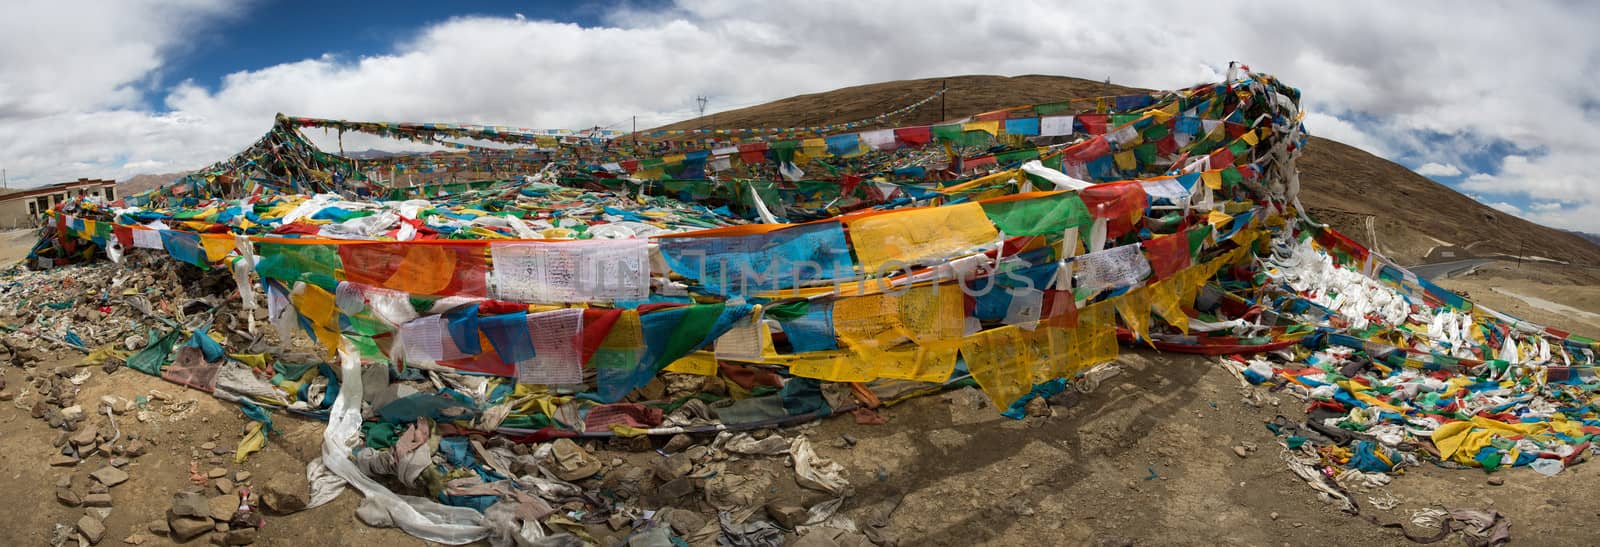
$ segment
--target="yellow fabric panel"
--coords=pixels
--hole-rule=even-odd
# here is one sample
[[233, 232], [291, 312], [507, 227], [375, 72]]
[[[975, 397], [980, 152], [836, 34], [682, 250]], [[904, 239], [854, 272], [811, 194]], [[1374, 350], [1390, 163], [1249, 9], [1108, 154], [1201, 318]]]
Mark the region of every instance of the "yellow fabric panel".
[[205, 258], [208, 263], [215, 263], [227, 257], [227, 255], [235, 249], [236, 245], [235, 239], [231, 236], [218, 236], [202, 235], [200, 239], [201, 246], [205, 254]]
[[949, 378], [955, 367], [955, 358], [960, 347], [959, 342], [948, 341], [924, 346], [908, 345], [885, 351], [862, 352], [857, 358], [873, 363], [876, 377], [909, 380], [923, 382], [943, 382]]
[[671, 372], [704, 376], [715, 376], [718, 369], [716, 360], [712, 352], [698, 351], [689, 354], [668, 365], [664, 370]]
[[1257, 145], [1259, 141], [1256, 134], [1255, 130], [1250, 130], [1241, 135], [1240, 139], [1248, 145], [1253, 146]]
[[835, 382], [866, 382], [875, 379], [871, 364], [855, 355], [843, 352], [813, 352], [800, 355], [789, 364], [790, 373], [797, 376]]
[[956, 205], [903, 210], [866, 216], [846, 221], [852, 246], [863, 270], [869, 273], [878, 273], [886, 263], [903, 263], [950, 257], [966, 249], [997, 240], [998, 232], [985, 214], [980, 204], [971, 202]]
[[1213, 190], [1222, 190], [1222, 181], [1221, 172], [1217, 170], [1208, 170], [1201, 173], [1202, 174], [1201, 178], [1205, 186]]
[[965, 325], [964, 296], [960, 289], [952, 284], [914, 287], [899, 295], [884, 293], [839, 298], [834, 303], [833, 314], [836, 334], [848, 345], [858, 349], [886, 349], [911, 341], [923, 344], [961, 338]]
[[1074, 349], [1071, 367], [1073, 372], [1098, 364], [1115, 360], [1118, 354], [1118, 347], [1113, 320], [1114, 305], [1108, 302], [1102, 302], [1079, 309], [1079, 327], [1074, 329], [1073, 338]]
[[1028, 364], [1023, 361], [1019, 348], [1021, 341], [1021, 330], [1015, 326], [1006, 326], [973, 334], [963, 339], [961, 346], [961, 352], [969, 370], [979, 386], [997, 407], [1005, 408], [1032, 389], [1031, 374]]
[[999, 121], [995, 120], [989, 120], [987, 121], [981, 121], [969, 122], [962, 124], [963, 131], [982, 131], [991, 135], [996, 135], [999, 131]]
[[1022, 343], [1020, 347], [1024, 362], [1029, 364], [1032, 384], [1038, 384], [1070, 374], [1071, 356], [1069, 351], [1071, 340], [1070, 329], [1046, 326], [1041, 326], [1032, 331], [1021, 330]]
[[1180, 297], [1176, 277], [1153, 285], [1149, 289], [1151, 309], [1170, 325], [1175, 327], [1185, 334], [1188, 334], [1188, 316], [1183, 312], [1179, 303]]
[[1115, 154], [1113, 158], [1116, 166], [1120, 169], [1127, 170], [1131, 170], [1137, 168], [1137, 162], [1133, 150], [1129, 149]]
[[306, 317], [312, 325], [313, 334], [326, 351], [330, 358], [337, 352], [341, 339], [338, 326], [339, 322], [335, 305], [334, 295], [315, 285], [309, 284], [299, 284], [291, 295], [291, 300], [298, 313]]
[[812, 158], [823, 157], [827, 156], [827, 151], [826, 140], [823, 138], [809, 138], [802, 141], [801, 148], [805, 155]]
[[1112, 299], [1117, 313], [1121, 317], [1124, 324], [1141, 340], [1149, 340], [1149, 335], [1151, 302], [1148, 287], [1140, 287]]

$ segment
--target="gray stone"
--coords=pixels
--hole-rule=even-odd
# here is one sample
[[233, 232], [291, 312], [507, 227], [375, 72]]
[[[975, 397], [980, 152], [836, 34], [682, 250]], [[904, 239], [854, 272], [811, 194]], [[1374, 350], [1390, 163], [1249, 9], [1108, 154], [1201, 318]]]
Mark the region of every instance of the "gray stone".
[[109, 487], [113, 487], [125, 482], [129, 479], [128, 473], [115, 467], [108, 466], [97, 470], [90, 474], [94, 479]]
[[804, 524], [808, 516], [807, 509], [786, 501], [777, 500], [767, 503], [764, 509], [774, 522], [786, 529], [793, 530], [800, 525]]
[[147, 524], [146, 528], [150, 533], [162, 536], [170, 535], [171, 529], [166, 520], [154, 520]]
[[213, 497], [208, 500], [209, 508], [209, 516], [216, 521], [229, 521], [239, 506], [237, 497], [232, 495], [222, 495]]
[[87, 515], [80, 518], [77, 523], [77, 530], [88, 540], [90, 544], [98, 544], [104, 537], [106, 530], [105, 525], [97, 519]]
[[180, 492], [173, 497], [171, 511], [175, 516], [186, 517], [200, 517], [209, 518], [210, 508], [207, 498], [203, 495], [191, 492]]
[[50, 466], [61, 467], [75, 466], [80, 460], [75, 456], [69, 455], [57, 454], [52, 456], [48, 462]]
[[288, 514], [304, 510], [308, 502], [308, 493], [305, 488], [297, 488], [286, 479], [282, 478], [274, 478], [269, 480], [262, 490], [260, 497], [261, 502], [268, 509], [277, 514]]
[[664, 445], [663, 450], [668, 453], [677, 453], [693, 445], [694, 443], [692, 438], [685, 434], [676, 434]]
[[176, 515], [169, 511], [167, 522], [170, 537], [176, 542], [181, 543], [186, 542], [212, 531], [213, 527], [212, 521], [206, 517], [193, 517]]
[[223, 494], [233, 494], [233, 492], [235, 487], [234, 482], [226, 478], [220, 478], [215, 480], [214, 485], [219, 492]]
[[217, 447], [216, 443], [208, 442], [201, 445], [200, 449], [206, 451], [210, 451]]
[[81, 429], [75, 434], [71, 436], [70, 441], [73, 444], [80, 447], [93, 445], [97, 443], [98, 439], [98, 428], [91, 425]]
[[226, 545], [248, 545], [256, 542], [257, 535], [257, 529], [253, 528], [242, 528], [229, 531], [224, 537], [223, 542]]
[[136, 439], [131, 441], [124, 447], [123, 454], [129, 457], [139, 457], [146, 453], [148, 449], [146, 442], [141, 439]]
[[227, 473], [226, 469], [219, 467], [214, 467], [207, 472], [208, 478], [215, 479], [223, 477], [228, 474]]
[[237, 483], [241, 483], [249, 481], [252, 476], [251, 472], [247, 471], [237, 471], [235, 475], [234, 481]]
[[654, 471], [657, 478], [663, 481], [669, 481], [687, 475], [693, 468], [693, 463], [685, 454], [674, 454], [672, 455], [655, 461], [653, 464]]
[[78, 507], [82, 503], [81, 499], [76, 493], [69, 489], [65, 488], [56, 488], [56, 497], [59, 502], [70, 507]]
[[86, 507], [112, 507], [112, 496], [108, 493], [95, 493], [86, 495], [82, 497], [82, 505]]
[[691, 479], [680, 477], [662, 484], [657, 490], [657, 494], [666, 500], [675, 500], [693, 493], [694, 491], [694, 485]]

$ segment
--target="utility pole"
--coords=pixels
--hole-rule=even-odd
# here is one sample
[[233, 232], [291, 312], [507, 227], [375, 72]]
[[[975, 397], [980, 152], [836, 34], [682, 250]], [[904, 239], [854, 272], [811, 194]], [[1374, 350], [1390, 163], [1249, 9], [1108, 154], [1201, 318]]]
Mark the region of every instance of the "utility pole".
[[632, 116], [632, 133], [631, 131], [634, 146], [637, 147], [638, 144], [637, 139], [637, 115]]
[[943, 122], [946, 118], [946, 107], [945, 98], [947, 94], [948, 87], [947, 86], [947, 80], [941, 80], [941, 92], [940, 97], [941, 107], [941, 112], [939, 121]]
[[699, 117], [703, 118], [705, 115], [705, 111], [708, 100], [708, 98], [704, 96], [697, 96], [696, 100], [698, 104]]

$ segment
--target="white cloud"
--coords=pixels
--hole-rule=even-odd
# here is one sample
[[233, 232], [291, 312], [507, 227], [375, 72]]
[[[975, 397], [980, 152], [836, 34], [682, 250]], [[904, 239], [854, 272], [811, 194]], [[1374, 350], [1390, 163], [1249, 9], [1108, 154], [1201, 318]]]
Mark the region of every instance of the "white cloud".
[[1413, 171], [1421, 175], [1431, 177], [1452, 177], [1459, 176], [1463, 173], [1459, 168], [1452, 164], [1443, 164], [1435, 162], [1426, 162]]
[[[1515, 197], [1567, 206], [1531, 215], [1560, 227], [1600, 231], [1600, 187], [1582, 180], [1600, 149], [1600, 45], [1588, 23], [1600, 19], [1600, 4], [1467, 2], [1443, 11], [1434, 6], [1377, 2], [1246, 4], [1242, 1], [1167, 5], [1091, 2], [1017, 2], [1001, 8], [981, 3], [818, 0], [799, 10], [789, 3], [755, 4], [730, 0], [684, 0], [668, 7], [627, 7], [609, 12], [601, 28], [514, 18], [458, 18], [427, 26], [387, 50], [355, 58], [321, 57], [230, 74], [220, 85], [181, 83], [165, 89], [162, 112], [141, 110], [134, 98], [158, 78], [165, 58], [210, 20], [229, 15], [219, 0], [187, 0], [159, 5], [112, 1], [96, 9], [40, 1], [9, 7], [0, 24], [0, 159], [17, 182], [37, 184], [81, 176], [127, 176], [151, 162], [192, 169], [226, 157], [264, 133], [275, 112], [350, 119], [479, 122], [535, 127], [625, 126], [632, 115], [645, 128], [692, 115], [694, 95], [709, 95], [712, 110], [840, 87], [887, 80], [961, 74], [1066, 74], [1145, 87], [1171, 88], [1214, 79], [1230, 60], [1240, 60], [1303, 89], [1309, 130], [1423, 169], [1479, 166], [1463, 158], [1496, 143], [1513, 143], [1522, 151], [1488, 173], [1469, 176], [1460, 187], [1504, 201]], [[1160, 30], [1129, 21], [1189, 21]], [[1484, 40], [1484, 36], [1526, 36], [1518, 40]]]
[[1557, 211], [1563, 208], [1564, 204], [1557, 202], [1547, 202], [1545, 203], [1532, 203], [1529, 207], [1532, 211], [1541, 212]]
[[1523, 216], [1523, 210], [1517, 206], [1506, 202], [1487, 202], [1486, 205], [1497, 210], [1518, 216]]

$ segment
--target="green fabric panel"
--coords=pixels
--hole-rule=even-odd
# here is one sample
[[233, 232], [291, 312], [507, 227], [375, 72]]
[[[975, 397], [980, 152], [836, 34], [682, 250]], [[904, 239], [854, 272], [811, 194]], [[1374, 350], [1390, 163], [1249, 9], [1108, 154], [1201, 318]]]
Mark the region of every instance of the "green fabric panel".
[[1152, 124], [1142, 132], [1144, 140], [1155, 141], [1167, 137], [1171, 133], [1166, 124]]
[[1230, 188], [1243, 180], [1243, 176], [1236, 167], [1230, 166], [1222, 170], [1221, 177], [1223, 182], [1224, 188]]
[[1188, 237], [1188, 245], [1191, 258], [1197, 257], [1200, 250], [1213, 231], [1212, 225], [1202, 225], [1202, 226], [1190, 229], [1187, 233]]
[[319, 286], [325, 285], [321, 278], [336, 279], [343, 263], [333, 245], [319, 245], [270, 243], [257, 243], [257, 252], [260, 259], [255, 269], [258, 274], [264, 277], [290, 283], [296, 281], [316, 279]]
[[1090, 224], [1092, 218], [1086, 206], [1076, 193], [1067, 192], [1036, 198], [982, 203], [986, 215], [1005, 234], [1013, 236], [1027, 236], [1060, 233], [1069, 228]]
[[1108, 132], [1114, 129], [1133, 122], [1143, 116], [1136, 114], [1113, 114], [1108, 116]]
[[1039, 158], [1039, 153], [1037, 149], [1026, 149], [1001, 153], [995, 156], [996, 160], [999, 165], [1003, 166], [1035, 159]]
[[688, 306], [681, 319], [674, 327], [668, 344], [664, 349], [658, 362], [662, 368], [676, 361], [694, 350], [710, 332], [725, 308], [723, 303]]
[[940, 142], [960, 140], [962, 138], [963, 130], [960, 124], [951, 124], [947, 125], [936, 125], [931, 128], [931, 133], [934, 139]]
[[171, 357], [172, 350], [182, 336], [182, 331], [174, 330], [152, 341], [143, 349], [128, 358], [126, 365], [131, 368], [152, 375], [160, 375], [162, 369]]
[[1246, 155], [1250, 149], [1250, 145], [1242, 141], [1235, 141], [1227, 148], [1237, 157], [1242, 157]]
[[763, 313], [764, 317], [782, 321], [790, 321], [801, 317], [809, 313], [809, 300], [800, 300], [781, 304], [775, 305], [764, 308]]
[[1142, 165], [1148, 165], [1154, 163], [1158, 158], [1156, 145], [1152, 142], [1147, 142], [1134, 148], [1135, 156]]

